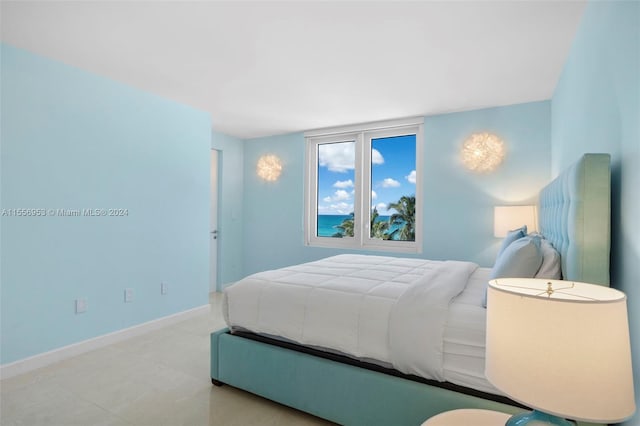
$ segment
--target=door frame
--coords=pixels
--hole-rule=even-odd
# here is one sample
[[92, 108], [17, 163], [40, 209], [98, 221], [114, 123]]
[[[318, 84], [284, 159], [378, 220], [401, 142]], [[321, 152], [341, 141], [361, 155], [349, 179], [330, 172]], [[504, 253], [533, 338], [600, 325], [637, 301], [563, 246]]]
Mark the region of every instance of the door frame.
[[[209, 193], [210, 199], [210, 220], [208, 232], [209, 240], [209, 260], [210, 264], [209, 271], [209, 292], [217, 292], [221, 291], [220, 276], [221, 278], [220, 263], [220, 225], [219, 221], [220, 215], [220, 197], [221, 161], [222, 151], [215, 149], [211, 149], [210, 156], [210, 189]], [[216, 234], [212, 233], [216, 230]]]

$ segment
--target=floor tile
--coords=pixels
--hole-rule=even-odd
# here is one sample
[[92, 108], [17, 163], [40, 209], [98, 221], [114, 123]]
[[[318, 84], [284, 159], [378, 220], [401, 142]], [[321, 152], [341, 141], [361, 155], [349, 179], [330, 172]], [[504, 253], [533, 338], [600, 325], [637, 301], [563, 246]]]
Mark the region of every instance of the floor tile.
[[225, 326], [222, 314], [222, 298], [220, 294], [211, 294], [211, 311], [186, 320], [136, 337], [89, 352], [25, 374], [0, 381], [0, 425], [6, 426], [178, 426], [327, 425], [331, 423], [229, 386], [216, 387], [211, 385], [209, 373], [210, 359], [210, 333]]

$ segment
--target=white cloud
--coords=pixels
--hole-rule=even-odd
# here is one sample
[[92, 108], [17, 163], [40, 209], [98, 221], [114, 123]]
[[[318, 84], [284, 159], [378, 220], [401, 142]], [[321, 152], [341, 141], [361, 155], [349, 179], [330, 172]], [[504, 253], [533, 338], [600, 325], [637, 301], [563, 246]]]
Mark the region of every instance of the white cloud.
[[416, 182], [416, 171], [414, 170], [412, 170], [409, 175], [408, 175], [404, 177], [408, 180], [407, 181], [413, 184], [417, 183]]
[[331, 205], [331, 207], [326, 209], [331, 210], [340, 204], [344, 204], [344, 202], [349, 200], [352, 198], [353, 192], [349, 192], [345, 190], [340, 189], [335, 191], [331, 196], [326, 196], [321, 200], [325, 203], [339, 203]]
[[353, 204], [345, 202], [339, 202], [326, 205], [318, 205], [318, 214], [337, 214], [346, 215], [351, 214], [354, 210]]
[[387, 214], [387, 204], [383, 202], [376, 204], [373, 207], [377, 209], [379, 215], [386, 216]]
[[355, 166], [355, 143], [351, 142], [342, 143], [320, 144], [318, 150], [318, 157], [319, 165], [323, 167], [327, 167], [329, 171], [338, 172], [345, 172], [348, 170], [353, 170]]
[[340, 203], [332, 204], [330, 207], [330, 211], [340, 214], [345, 214], [343, 215], [349, 214], [354, 211], [353, 206], [353, 204], [345, 203], [346, 202], [342, 202]]
[[395, 209], [391, 208], [386, 204], [382, 202], [375, 205], [380, 216], [389, 216], [398, 212]]
[[377, 194], [376, 192], [372, 190], [371, 192], [371, 196], [372, 200], [375, 200], [377, 198]]
[[347, 200], [350, 198], [350, 194], [347, 191], [343, 190], [336, 190], [333, 197], [333, 201], [340, 201]]
[[385, 188], [399, 187], [401, 186], [400, 182], [397, 181], [391, 178], [385, 178], [382, 183], [382, 187]]
[[372, 149], [371, 156], [371, 161], [372, 165], [377, 165], [384, 164], [384, 159], [382, 155], [378, 150], [374, 149]]
[[341, 181], [336, 181], [333, 185], [333, 187], [338, 188], [349, 188], [354, 186], [354, 184], [352, 180], [350, 178], [349, 180]]
[[323, 204], [318, 204], [318, 214], [351, 214], [353, 211], [353, 192], [346, 191], [343, 189], [339, 189], [331, 195], [322, 198]]

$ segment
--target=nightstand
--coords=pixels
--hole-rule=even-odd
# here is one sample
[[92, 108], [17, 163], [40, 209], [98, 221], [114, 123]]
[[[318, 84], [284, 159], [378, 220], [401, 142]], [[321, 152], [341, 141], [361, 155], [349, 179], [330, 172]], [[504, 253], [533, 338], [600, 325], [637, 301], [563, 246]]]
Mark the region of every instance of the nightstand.
[[504, 426], [506, 422], [512, 415], [500, 412], [480, 409], [458, 409], [441, 413], [425, 421], [421, 426], [467, 426], [471, 425], [478, 426]]

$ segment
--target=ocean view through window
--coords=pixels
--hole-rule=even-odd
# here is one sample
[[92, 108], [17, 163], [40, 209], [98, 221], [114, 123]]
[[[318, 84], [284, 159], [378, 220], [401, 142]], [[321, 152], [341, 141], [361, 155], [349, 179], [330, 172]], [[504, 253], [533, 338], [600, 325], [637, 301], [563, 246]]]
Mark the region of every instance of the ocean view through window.
[[[320, 237], [343, 237], [342, 235], [338, 236], [340, 230], [340, 226], [345, 220], [349, 220], [354, 217], [351, 215], [318, 215], [317, 221], [317, 235]], [[388, 223], [390, 216], [377, 216], [375, 223]], [[399, 225], [395, 225], [391, 231], [397, 230], [402, 227]]]
[[319, 131], [306, 134], [307, 151], [305, 232], [307, 245], [375, 249], [406, 252], [419, 252], [421, 223], [419, 190], [421, 171], [417, 160], [422, 152], [422, 123], [415, 119], [410, 123], [385, 122], [378, 127], [331, 129], [325, 135]]

